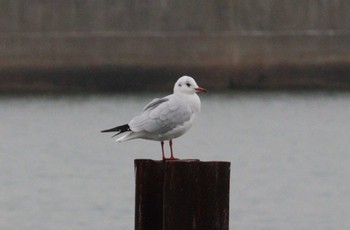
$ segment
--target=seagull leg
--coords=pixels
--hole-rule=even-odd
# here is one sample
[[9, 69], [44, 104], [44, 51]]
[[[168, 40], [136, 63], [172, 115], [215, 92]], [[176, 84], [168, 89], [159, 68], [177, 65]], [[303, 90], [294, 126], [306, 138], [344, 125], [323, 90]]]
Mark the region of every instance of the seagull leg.
[[164, 141], [161, 141], [162, 157], [162, 160], [166, 160], [164, 152]]
[[171, 154], [171, 155], [169, 159], [170, 160], [179, 160], [176, 158], [174, 158], [172, 146], [173, 145], [172, 140], [171, 138], [169, 141], [169, 143]]

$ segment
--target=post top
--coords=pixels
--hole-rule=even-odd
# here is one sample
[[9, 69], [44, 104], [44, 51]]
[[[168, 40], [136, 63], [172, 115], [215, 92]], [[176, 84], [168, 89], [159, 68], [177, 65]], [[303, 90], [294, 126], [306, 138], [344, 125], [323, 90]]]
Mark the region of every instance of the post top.
[[137, 163], [141, 163], [141, 162], [145, 163], [149, 162], [150, 163], [165, 163], [170, 164], [175, 163], [173, 164], [180, 163], [201, 163], [212, 164], [216, 163], [220, 164], [221, 163], [225, 164], [230, 163], [228, 164], [232, 163], [228, 161], [202, 161], [199, 159], [186, 159], [168, 160], [161, 160], [143, 159], [135, 159], [134, 162]]

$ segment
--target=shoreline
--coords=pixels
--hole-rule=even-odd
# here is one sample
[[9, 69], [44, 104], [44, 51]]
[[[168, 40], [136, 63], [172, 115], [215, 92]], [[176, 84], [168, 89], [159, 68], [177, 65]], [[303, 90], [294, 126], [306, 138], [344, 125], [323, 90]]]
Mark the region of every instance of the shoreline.
[[70, 68], [32, 68], [12, 69], [0, 71], [0, 92], [5, 93], [42, 93], [40, 92], [55, 93], [86, 92], [98, 93], [144, 91], [162, 91], [165, 89], [172, 88], [173, 82], [183, 75], [189, 75], [193, 77], [204, 86], [213, 90], [211, 91], [244, 89], [249, 90], [288, 90], [303, 89], [350, 90], [350, 63], [339, 64], [338, 62], [333, 64], [303, 65], [253, 66], [249, 66], [237, 68], [233, 66], [231, 67], [161, 67], [116, 67], [110, 66]]

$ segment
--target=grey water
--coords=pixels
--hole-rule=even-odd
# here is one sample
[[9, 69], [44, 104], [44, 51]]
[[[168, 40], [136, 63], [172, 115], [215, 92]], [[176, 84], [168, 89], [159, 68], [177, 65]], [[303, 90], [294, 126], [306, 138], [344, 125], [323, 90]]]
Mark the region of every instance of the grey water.
[[[344, 92], [236, 92], [220, 94], [202, 94], [202, 111], [192, 129], [183, 136], [174, 141], [174, 150], [177, 158], [196, 158], [205, 161], [219, 160], [231, 162], [230, 229], [350, 229], [350, 93]], [[154, 94], [132, 95], [113, 94], [107, 95], [43, 96], [0, 96], [0, 229], [10, 230], [67, 229], [115, 229], [128, 230], [134, 228], [134, 181], [133, 160], [137, 158], [161, 159], [160, 144], [152, 141], [136, 140], [117, 144], [110, 134], [100, 134], [100, 130], [128, 122], [131, 117], [139, 113], [148, 101], [162, 95]]]

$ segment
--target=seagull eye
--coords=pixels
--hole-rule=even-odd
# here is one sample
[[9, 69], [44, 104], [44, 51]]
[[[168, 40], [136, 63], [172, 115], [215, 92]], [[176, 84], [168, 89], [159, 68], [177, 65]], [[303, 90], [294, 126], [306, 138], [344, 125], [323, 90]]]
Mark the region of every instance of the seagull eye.
[[186, 83], [187, 87], [190, 87], [192, 85], [190, 83]]

